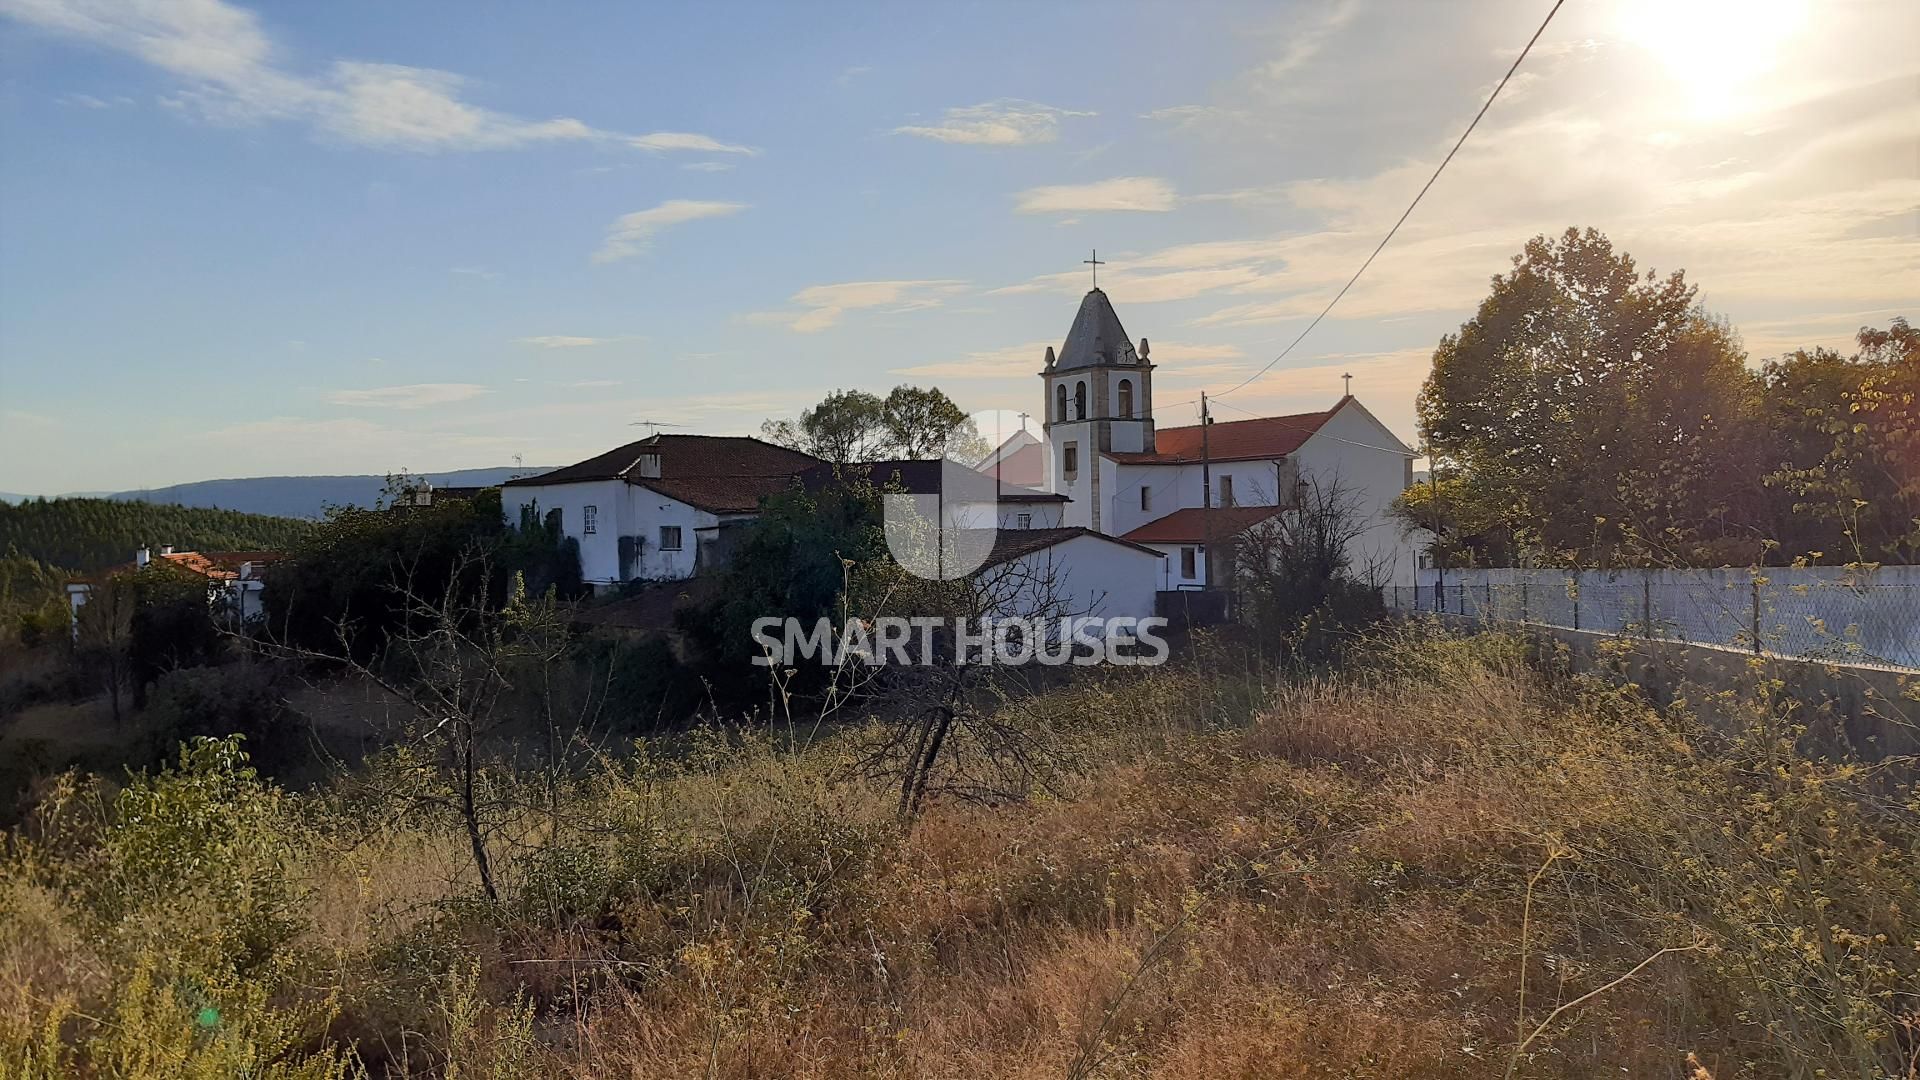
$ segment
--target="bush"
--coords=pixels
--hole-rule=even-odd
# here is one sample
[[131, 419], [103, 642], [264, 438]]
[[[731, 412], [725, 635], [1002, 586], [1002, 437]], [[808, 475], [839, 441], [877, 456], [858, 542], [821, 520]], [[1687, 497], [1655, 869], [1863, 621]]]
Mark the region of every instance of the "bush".
[[159, 765], [175, 757], [179, 744], [203, 738], [243, 737], [251, 760], [271, 776], [299, 762], [304, 748], [276, 685], [275, 670], [264, 665], [244, 663], [220, 667], [189, 667], [166, 672], [153, 686], [145, 715], [149, 726], [147, 760]]

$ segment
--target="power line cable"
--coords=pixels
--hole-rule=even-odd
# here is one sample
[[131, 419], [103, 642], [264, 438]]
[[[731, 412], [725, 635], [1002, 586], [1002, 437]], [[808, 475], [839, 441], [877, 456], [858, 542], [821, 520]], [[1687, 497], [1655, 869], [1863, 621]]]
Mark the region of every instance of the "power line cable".
[[1214, 400], [1236, 392], [1264, 374], [1293, 351], [1317, 326], [1367, 270], [1428, 192], [1488, 111], [1566, 0], [1555, 0], [1554, 4], [1481, 108], [1400, 217], [1358, 269], [1321, 311], [1282, 352], [1251, 376], [1227, 390], [1210, 396]]

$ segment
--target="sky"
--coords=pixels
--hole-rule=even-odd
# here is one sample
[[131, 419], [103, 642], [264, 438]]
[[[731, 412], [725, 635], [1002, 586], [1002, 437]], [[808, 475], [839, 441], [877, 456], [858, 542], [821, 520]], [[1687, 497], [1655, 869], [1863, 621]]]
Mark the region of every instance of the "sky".
[[[644, 435], [646, 420], [697, 433], [750, 433], [839, 389], [936, 384], [967, 408], [1040, 411], [1042, 351], [1063, 340], [1099, 250], [1099, 279], [1132, 337], [1151, 339], [1161, 426], [1193, 422], [1198, 391], [1231, 388], [1277, 356], [1357, 268], [1450, 147], [1551, 6], [1549, 0], [847, 4], [253, 4], [208, 0], [0, 0], [0, 490], [33, 494], [133, 488], [221, 477], [565, 464]], [[1457, 328], [1531, 235], [1593, 225], [1650, 270], [1684, 269], [1708, 309], [1731, 320], [1754, 363], [1804, 345], [1847, 349], [1857, 328], [1920, 312], [1920, 7], [1909, 0], [1568, 0], [1486, 118], [1386, 251], [1318, 329], [1268, 373], [1220, 401], [1219, 419], [1326, 408], [1351, 372], [1354, 394], [1407, 441], [1416, 442], [1413, 400], [1440, 336]]]

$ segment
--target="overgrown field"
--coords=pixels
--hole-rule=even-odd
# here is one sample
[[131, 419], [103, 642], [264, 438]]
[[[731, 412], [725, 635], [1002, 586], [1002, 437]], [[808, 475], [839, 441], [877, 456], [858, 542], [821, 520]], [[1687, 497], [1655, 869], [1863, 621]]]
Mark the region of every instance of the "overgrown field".
[[409, 810], [400, 756], [320, 794], [286, 794], [252, 777], [232, 743], [199, 742], [177, 769], [112, 790], [71, 778], [50, 792], [0, 862], [0, 1076], [899, 1077], [1912, 1077], [1920, 1050], [1919, 805], [1865, 770], [1797, 757], [1795, 718], [1751, 708], [1749, 731], [1718, 734], [1620, 691], [1543, 679], [1506, 638], [1449, 639], [1408, 632], [1372, 643], [1322, 682], [1268, 682], [1248, 663], [1194, 662], [1087, 677], [1047, 696], [1029, 720], [1047, 726], [1058, 789], [1000, 805], [937, 801], [908, 834], [894, 822], [897, 790], [852, 778], [853, 731], [795, 752], [769, 737], [719, 730], [619, 759], [561, 785], [524, 777], [522, 826], [495, 844], [501, 901], [481, 900], [462, 833]]

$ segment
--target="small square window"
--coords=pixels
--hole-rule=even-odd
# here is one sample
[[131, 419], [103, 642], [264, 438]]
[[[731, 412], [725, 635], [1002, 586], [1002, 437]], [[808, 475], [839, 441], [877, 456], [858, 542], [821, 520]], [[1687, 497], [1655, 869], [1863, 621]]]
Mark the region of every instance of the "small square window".
[[1181, 547], [1180, 556], [1181, 575], [1183, 579], [1192, 580], [1197, 577], [1197, 567], [1196, 550], [1193, 546]]
[[1140, 489], [1140, 509], [1143, 511], [1151, 511], [1151, 489], [1143, 485]]
[[1078, 451], [1077, 444], [1067, 443], [1063, 451], [1063, 472], [1066, 479], [1076, 479], [1078, 470]]
[[597, 525], [597, 505], [585, 505], [583, 509], [583, 534], [595, 534]]
[[1224, 507], [1231, 507], [1235, 505], [1233, 486], [1233, 476], [1224, 474], [1221, 478], [1220, 495], [1220, 505]]
[[682, 550], [682, 526], [660, 526], [660, 548], [664, 551], [677, 551]]
[[1016, 515], [1016, 529], [1027, 530], [1032, 528], [1032, 516], [1029, 512]]

